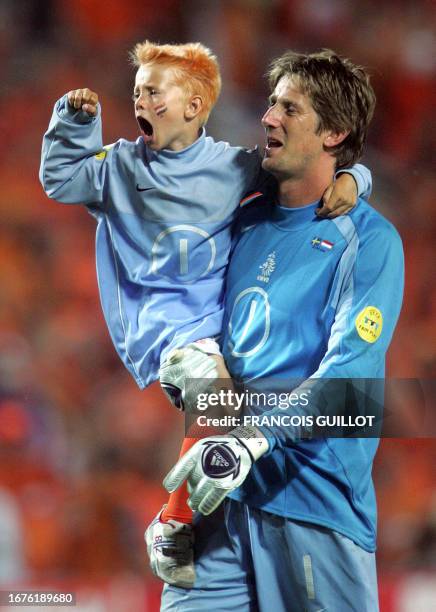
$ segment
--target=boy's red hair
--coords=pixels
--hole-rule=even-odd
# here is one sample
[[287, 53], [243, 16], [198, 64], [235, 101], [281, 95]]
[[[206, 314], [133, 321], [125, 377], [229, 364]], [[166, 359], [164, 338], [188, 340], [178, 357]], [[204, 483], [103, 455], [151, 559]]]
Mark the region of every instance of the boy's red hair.
[[142, 43], [137, 43], [130, 54], [133, 64], [138, 67], [145, 64], [159, 64], [173, 69], [175, 77], [175, 84], [183, 88], [189, 96], [197, 94], [203, 99], [203, 107], [199, 116], [202, 124], [205, 124], [211, 111], [217, 100], [221, 89], [221, 77], [217, 58], [209, 49], [200, 43], [172, 44], [160, 45], [147, 40]]

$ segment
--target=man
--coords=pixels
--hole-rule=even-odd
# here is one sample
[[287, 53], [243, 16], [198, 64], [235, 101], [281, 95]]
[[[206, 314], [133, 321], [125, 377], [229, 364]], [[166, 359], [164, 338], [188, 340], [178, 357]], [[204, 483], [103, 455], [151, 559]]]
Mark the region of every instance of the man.
[[[231, 242], [231, 227], [241, 200], [249, 193], [248, 201], [259, 196], [265, 185], [266, 173], [260, 171], [260, 160], [257, 152], [216, 142], [205, 134], [204, 126], [219, 94], [221, 82], [217, 60], [208, 49], [198, 43], [179, 45], [157, 45], [147, 41], [135, 46], [132, 55], [137, 69], [133, 97], [135, 114], [141, 134], [135, 143], [121, 139], [109, 147], [103, 147], [101, 116], [97, 93], [87, 88], [72, 90], [57, 101], [43, 144], [40, 179], [48, 196], [64, 203], [84, 203], [97, 220], [96, 247], [97, 269], [101, 302], [110, 334], [120, 357], [141, 389], [157, 379], [160, 368], [164, 389], [179, 408], [188, 401], [174, 382], [168, 383], [165, 376], [167, 362], [177, 361], [177, 369], [205, 379], [216, 371], [227, 374], [215, 338], [221, 331], [223, 286]], [[328, 214], [336, 203], [341, 211], [354, 204], [355, 181], [348, 174], [338, 177], [328, 204], [322, 214]], [[191, 512], [185, 505], [185, 495], [175, 495], [161, 519], [190, 522]], [[352, 170], [361, 193], [367, 191], [367, 170], [359, 168]], [[186, 533], [183, 525], [171, 523], [168, 538], [179, 529]], [[171, 581], [178, 568], [171, 566], [166, 577]], [[183, 354], [173, 352], [183, 346]], [[185, 449], [192, 444], [186, 440]]]
[[[231, 375], [243, 381], [310, 379], [298, 389], [314, 389], [313, 415], [322, 413], [320, 389], [325, 382], [359, 378], [363, 387], [384, 376], [385, 355], [400, 311], [403, 286], [403, 259], [401, 241], [393, 226], [362, 200], [349, 216], [331, 220], [314, 219], [313, 212], [336, 169], [360, 158], [376, 100], [366, 72], [329, 50], [308, 55], [288, 52], [273, 63], [269, 76], [272, 91], [269, 107], [262, 120], [268, 141], [262, 166], [276, 177], [279, 185], [277, 202], [272, 202], [257, 220], [248, 222], [233, 253], [228, 274], [225, 323], [222, 350]], [[196, 443], [167, 476], [164, 484], [171, 492], [186, 479], [190, 490], [189, 506], [198, 511], [195, 521], [195, 585], [191, 591], [165, 585], [161, 610], [252, 610], [290, 612], [333, 610], [337, 612], [375, 612], [378, 608], [375, 560], [376, 508], [371, 469], [377, 446], [377, 438], [315, 438], [304, 441], [297, 427], [279, 427], [271, 420], [258, 426], [242, 425], [225, 436], [208, 437]], [[297, 408], [273, 409], [269, 414], [310, 415], [303, 402]], [[328, 400], [343, 414], [344, 401], [335, 395]]]

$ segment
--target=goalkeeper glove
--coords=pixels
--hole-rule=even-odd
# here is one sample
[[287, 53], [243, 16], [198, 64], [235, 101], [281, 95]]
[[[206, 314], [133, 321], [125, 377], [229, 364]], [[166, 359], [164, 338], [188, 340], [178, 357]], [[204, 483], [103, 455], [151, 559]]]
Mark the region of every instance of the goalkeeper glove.
[[[202, 349], [199, 343], [192, 343], [183, 348], [172, 351], [161, 367], [159, 373], [160, 384], [163, 390], [172, 403], [180, 410], [192, 411], [196, 407], [199, 393], [211, 392], [211, 386], [215, 380], [224, 375], [220, 370], [217, 356], [209, 354]], [[221, 370], [225, 371], [222, 365]]]
[[166, 522], [160, 521], [165, 505], [149, 526], [144, 535], [151, 567], [153, 574], [167, 583], [184, 588], [192, 588], [195, 578], [195, 574], [193, 558], [193, 545], [194, 537], [192, 524], [187, 524], [171, 519]]
[[219, 436], [206, 438], [199, 441], [179, 460], [166, 477], [163, 484], [170, 493], [176, 490], [186, 478], [190, 495], [188, 503], [192, 510], [208, 515], [216, 509], [227, 495], [242, 484], [247, 476], [252, 466], [253, 462], [260, 458], [269, 448], [268, 440], [256, 429], [251, 427], [239, 427], [231, 432], [226, 436]]

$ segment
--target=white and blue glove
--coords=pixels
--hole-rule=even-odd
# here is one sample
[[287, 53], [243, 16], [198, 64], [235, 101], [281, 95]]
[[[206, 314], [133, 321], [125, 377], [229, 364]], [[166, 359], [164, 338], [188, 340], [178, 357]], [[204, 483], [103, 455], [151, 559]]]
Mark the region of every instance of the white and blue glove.
[[196, 410], [198, 395], [212, 392], [214, 383], [218, 379], [231, 379], [227, 370], [222, 356], [219, 352], [218, 344], [211, 338], [189, 344], [185, 347], [171, 351], [166, 360], [162, 365], [159, 372], [160, 383], [163, 390], [173, 405], [180, 410], [190, 412]]
[[219, 436], [206, 438], [199, 441], [181, 458], [168, 474], [163, 483], [165, 487], [170, 493], [176, 490], [186, 479], [190, 495], [188, 503], [192, 510], [205, 515], [212, 513], [229, 493], [241, 485], [247, 476], [254, 462], [260, 458], [269, 448], [268, 441], [259, 431], [252, 427], [241, 427], [232, 431], [226, 436]]

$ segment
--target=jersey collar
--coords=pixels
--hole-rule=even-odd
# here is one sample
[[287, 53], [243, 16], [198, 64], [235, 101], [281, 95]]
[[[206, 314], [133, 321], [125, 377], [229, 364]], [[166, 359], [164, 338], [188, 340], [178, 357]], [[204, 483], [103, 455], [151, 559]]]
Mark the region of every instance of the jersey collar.
[[319, 206], [320, 202], [318, 201], [299, 207], [292, 208], [281, 206], [277, 204], [273, 206], [272, 217], [273, 223], [285, 229], [293, 230], [295, 229], [299, 229], [312, 223], [318, 220], [318, 218], [315, 213], [316, 210]]
[[165, 149], [158, 151], [152, 151], [148, 148], [148, 154], [157, 159], [165, 159], [169, 160], [178, 159], [182, 159], [186, 162], [193, 161], [200, 155], [206, 144], [206, 132], [204, 127], [201, 129], [199, 137], [190, 145], [182, 150], [176, 151]]

